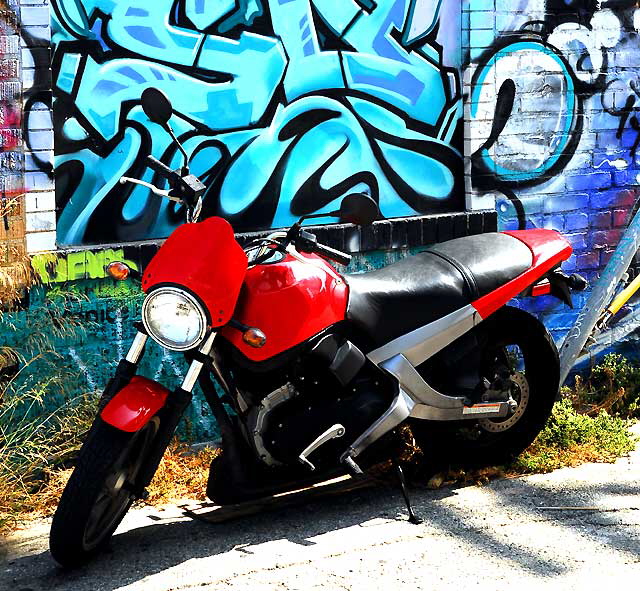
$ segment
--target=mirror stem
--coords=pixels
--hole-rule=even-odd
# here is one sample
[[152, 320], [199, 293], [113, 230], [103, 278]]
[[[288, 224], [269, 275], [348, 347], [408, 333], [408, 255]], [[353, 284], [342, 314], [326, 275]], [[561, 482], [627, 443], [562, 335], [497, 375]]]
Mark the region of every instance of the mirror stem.
[[173, 140], [176, 144], [182, 154], [184, 159], [184, 164], [183, 169], [187, 175], [189, 171], [189, 159], [187, 154], [182, 145], [179, 141], [173, 130], [167, 122], [166, 129], [170, 135]]

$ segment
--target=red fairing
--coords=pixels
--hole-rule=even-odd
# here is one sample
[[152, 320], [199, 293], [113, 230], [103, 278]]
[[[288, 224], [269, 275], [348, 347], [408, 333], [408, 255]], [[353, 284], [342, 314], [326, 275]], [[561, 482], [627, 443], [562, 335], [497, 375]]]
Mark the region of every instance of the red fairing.
[[504, 233], [516, 238], [529, 247], [533, 256], [532, 266], [526, 271], [508, 283], [472, 303], [473, 306], [484, 319], [531, 285], [540, 277], [552, 269], [564, 260], [568, 259], [572, 252], [572, 248], [567, 240], [554, 230], [538, 229], [506, 232]]
[[339, 274], [321, 258], [313, 254], [287, 255], [282, 262], [252, 267], [247, 273], [234, 318], [249, 326], [256, 327], [263, 331], [267, 337], [266, 344], [260, 348], [249, 347], [242, 339], [242, 334], [237, 330], [226, 327], [220, 333], [252, 361], [263, 361], [296, 346], [329, 326], [345, 319], [348, 295], [347, 286]]
[[169, 390], [156, 382], [140, 376], [134, 376], [128, 385], [120, 390], [105, 407], [101, 412], [101, 416], [104, 421], [122, 431], [129, 432], [135, 432], [140, 429], [164, 406]]
[[175, 284], [185, 287], [200, 299], [209, 313], [211, 326], [215, 328], [228, 323], [232, 316], [247, 268], [248, 263], [246, 255], [235, 239], [232, 227], [226, 220], [218, 217], [211, 217], [202, 222], [180, 225], [169, 237], [148, 265], [143, 275], [142, 286], [145, 293], [162, 284]]

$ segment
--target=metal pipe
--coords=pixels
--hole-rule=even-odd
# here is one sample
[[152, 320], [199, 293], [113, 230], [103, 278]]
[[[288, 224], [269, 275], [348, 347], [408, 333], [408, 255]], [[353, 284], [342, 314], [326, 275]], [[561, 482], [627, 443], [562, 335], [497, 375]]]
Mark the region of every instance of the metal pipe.
[[563, 384], [586, 343], [603, 311], [611, 300], [622, 277], [628, 268], [631, 261], [640, 246], [640, 209], [630, 222], [612, 256], [593, 288], [584, 306], [581, 310], [573, 326], [565, 338], [560, 349], [561, 374], [559, 383]]

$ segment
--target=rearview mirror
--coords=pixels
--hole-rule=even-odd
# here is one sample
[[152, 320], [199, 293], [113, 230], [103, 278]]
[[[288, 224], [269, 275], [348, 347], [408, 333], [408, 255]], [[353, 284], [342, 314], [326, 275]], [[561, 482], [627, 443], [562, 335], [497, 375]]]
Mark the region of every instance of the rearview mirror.
[[341, 221], [358, 225], [367, 225], [380, 218], [381, 214], [377, 202], [371, 197], [363, 193], [353, 193], [344, 197], [340, 205], [339, 216]]
[[142, 107], [145, 113], [151, 121], [160, 125], [166, 128], [173, 113], [173, 109], [170, 100], [162, 91], [156, 88], [151, 87], [144, 90], [141, 97], [141, 101]]

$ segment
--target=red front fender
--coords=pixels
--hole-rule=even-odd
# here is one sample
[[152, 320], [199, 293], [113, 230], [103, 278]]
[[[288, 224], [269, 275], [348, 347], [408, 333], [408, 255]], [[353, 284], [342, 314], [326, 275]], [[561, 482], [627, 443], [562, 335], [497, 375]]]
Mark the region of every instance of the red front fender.
[[142, 428], [164, 405], [170, 390], [152, 380], [139, 376], [134, 376], [126, 387], [121, 389], [109, 402], [101, 412], [101, 418], [107, 423], [122, 431], [129, 432], [135, 432]]

